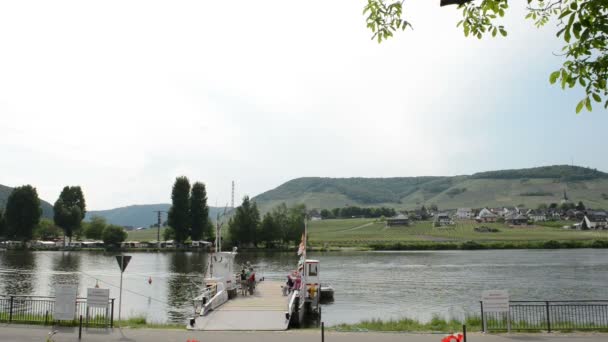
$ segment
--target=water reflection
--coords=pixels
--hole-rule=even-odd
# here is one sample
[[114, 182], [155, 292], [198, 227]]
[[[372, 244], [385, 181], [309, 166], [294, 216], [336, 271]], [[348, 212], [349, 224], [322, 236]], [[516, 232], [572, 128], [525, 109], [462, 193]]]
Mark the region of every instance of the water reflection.
[[59, 252], [51, 255], [51, 265], [53, 272], [51, 276], [49, 285], [52, 293], [57, 284], [62, 284], [79, 285], [80, 279], [79, 273], [81, 265], [81, 260], [84, 255], [79, 252]]
[[183, 322], [187, 317], [191, 315], [193, 310], [192, 299], [198, 295], [202, 285], [207, 263], [207, 253], [178, 252], [169, 254], [170, 260], [167, 299], [171, 307], [167, 312], [169, 320], [175, 322]]
[[36, 254], [29, 251], [6, 251], [0, 254], [0, 285], [4, 285], [1, 294], [16, 295], [32, 295], [34, 291], [36, 279], [36, 275], [33, 271], [36, 264]]

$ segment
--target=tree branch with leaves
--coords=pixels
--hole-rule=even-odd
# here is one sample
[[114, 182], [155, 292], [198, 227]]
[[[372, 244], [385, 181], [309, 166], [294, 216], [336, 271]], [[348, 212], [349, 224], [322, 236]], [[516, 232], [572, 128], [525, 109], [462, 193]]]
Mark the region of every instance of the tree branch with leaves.
[[[603, 103], [604, 108], [608, 108], [608, 0], [526, 0], [528, 13], [524, 18], [534, 22], [535, 27], [542, 28], [554, 18], [558, 29], [555, 35], [565, 42], [560, 54], [565, 60], [561, 68], [551, 73], [549, 79], [551, 84], [560, 84], [563, 89], [579, 86], [585, 90], [585, 97], [578, 102], [575, 112], [579, 113], [584, 108], [592, 112], [592, 102]], [[508, 9], [508, 0], [441, 0], [441, 5], [458, 4], [458, 10], [462, 11], [463, 18], [457, 23], [457, 27], [462, 27], [464, 36], [482, 38], [485, 34], [507, 36], [507, 29], [498, 22]], [[376, 39], [379, 43], [393, 36], [393, 32], [402, 31], [412, 26], [404, 17], [403, 0], [368, 0], [363, 12], [366, 16], [367, 27], [372, 31], [372, 39]]]

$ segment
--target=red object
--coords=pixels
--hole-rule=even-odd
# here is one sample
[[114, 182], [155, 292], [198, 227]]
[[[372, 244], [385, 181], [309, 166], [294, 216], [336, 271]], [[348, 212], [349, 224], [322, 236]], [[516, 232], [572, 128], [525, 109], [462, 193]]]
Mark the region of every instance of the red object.
[[445, 337], [440, 341], [442, 342], [462, 342], [464, 337], [463, 335], [459, 333], [460, 334], [452, 334]]
[[152, 283], [152, 279], [153, 278], [149, 277], [148, 282], [150, 285]]

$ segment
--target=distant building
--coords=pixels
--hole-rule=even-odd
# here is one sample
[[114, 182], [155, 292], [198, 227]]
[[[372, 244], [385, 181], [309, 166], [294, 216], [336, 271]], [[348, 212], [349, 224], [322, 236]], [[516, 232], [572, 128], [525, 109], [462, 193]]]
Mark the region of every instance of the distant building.
[[400, 214], [396, 216], [391, 218], [386, 219], [386, 225], [387, 227], [400, 226], [408, 226], [409, 224], [409, 217], [404, 214]]
[[531, 220], [535, 222], [542, 222], [547, 221], [547, 214], [545, 211], [541, 210], [533, 210], [529, 211], [528, 215]]
[[485, 208], [483, 208], [479, 213], [476, 218], [477, 221], [482, 222], [494, 222], [497, 220], [498, 216], [497, 214], [492, 213], [489, 209]]
[[513, 225], [527, 225], [529, 219], [527, 215], [525, 215], [517, 213], [511, 213], [506, 216], [505, 217], [505, 222], [506, 222]]
[[473, 209], [469, 208], [458, 208], [456, 212], [455, 217], [458, 219], [473, 219], [475, 215]]
[[439, 214], [435, 215], [434, 224], [436, 226], [446, 226], [454, 224], [454, 223], [450, 217], [449, 214], [445, 213], [437, 213]]
[[604, 212], [591, 212], [586, 215], [581, 223], [581, 229], [586, 230], [608, 229], [608, 215]]

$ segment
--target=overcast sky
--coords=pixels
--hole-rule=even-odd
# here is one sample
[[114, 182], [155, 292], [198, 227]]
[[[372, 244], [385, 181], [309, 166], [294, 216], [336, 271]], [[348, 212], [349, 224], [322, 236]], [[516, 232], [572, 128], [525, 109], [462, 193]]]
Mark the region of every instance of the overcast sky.
[[572, 163], [608, 170], [608, 161], [605, 157], [607, 114], [598, 104], [595, 112], [576, 115], [573, 108], [582, 96], [581, 90], [567, 91], [548, 85], [549, 72], [558, 69], [563, 59], [554, 55], [562, 45], [554, 36], [554, 25], [540, 31], [524, 19], [523, 1], [513, 3], [505, 21], [510, 35], [502, 39], [466, 39], [455, 26], [461, 15], [454, 7], [439, 8], [439, 0], [406, 1], [406, 14], [415, 28], [381, 45], [371, 40], [361, 12], [366, 0], [152, 1], [4, 1], [0, 2], [0, 185], [33, 184], [42, 198], [54, 203], [63, 185], [82, 185], [90, 209], [106, 209], [125, 205], [168, 202], [174, 177], [184, 175], [207, 184], [210, 205], [224, 205], [230, 200], [230, 181], [236, 180], [236, 197], [259, 194], [291, 179], [304, 176], [373, 177], [468, 174], [486, 170]]

